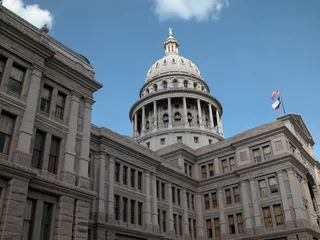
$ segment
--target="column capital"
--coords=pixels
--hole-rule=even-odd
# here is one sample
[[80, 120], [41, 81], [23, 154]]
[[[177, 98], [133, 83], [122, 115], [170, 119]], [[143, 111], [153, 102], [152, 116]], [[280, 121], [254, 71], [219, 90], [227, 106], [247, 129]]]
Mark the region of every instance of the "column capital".
[[78, 99], [83, 95], [81, 93], [75, 90], [71, 90], [71, 95], [73, 100], [75, 96], [77, 100]]
[[110, 163], [111, 160], [111, 162], [115, 162], [116, 157], [112, 155], [108, 155], [108, 159]]
[[45, 72], [45, 67], [37, 63], [33, 63], [32, 66], [32, 74], [36, 74], [36, 76], [39, 71], [40, 73], [39, 77], [41, 77], [43, 72]]
[[84, 100], [86, 104], [85, 107], [90, 106], [91, 106], [96, 102], [90, 97], [86, 97], [88, 96], [84, 97]]
[[249, 179], [250, 183], [251, 184], [255, 184], [255, 178], [251, 178]]
[[283, 171], [281, 170], [279, 171], [276, 172], [276, 173], [278, 177], [283, 177]]

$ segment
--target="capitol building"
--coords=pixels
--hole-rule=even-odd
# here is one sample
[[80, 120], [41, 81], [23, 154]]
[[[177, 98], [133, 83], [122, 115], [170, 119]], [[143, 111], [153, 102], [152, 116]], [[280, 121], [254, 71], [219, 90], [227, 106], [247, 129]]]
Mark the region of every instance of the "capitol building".
[[141, 80], [141, 88], [138, 100], [133, 104], [128, 115], [132, 125], [132, 137], [123, 136], [107, 128], [94, 126], [91, 122], [93, 95], [96, 91], [104, 91], [101, 84], [95, 78], [93, 67], [88, 59], [50, 36], [47, 26], [38, 29], [4, 7], [0, 5], [0, 240], [192, 240], [223, 240], [232, 239], [255, 240], [316, 240], [320, 239], [320, 166], [313, 151], [314, 141], [301, 116], [297, 114], [287, 114], [274, 121], [225, 139], [223, 128], [223, 106], [210, 92], [210, 87], [206, 82], [197, 66], [190, 60], [180, 55], [179, 44], [171, 29], [164, 43], [164, 55], [149, 68], [145, 80]]

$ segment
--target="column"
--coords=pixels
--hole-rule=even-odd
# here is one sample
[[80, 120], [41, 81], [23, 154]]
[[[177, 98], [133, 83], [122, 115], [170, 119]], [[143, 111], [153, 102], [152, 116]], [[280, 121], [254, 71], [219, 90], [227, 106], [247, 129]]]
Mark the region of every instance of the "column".
[[310, 193], [310, 191], [307, 183], [307, 179], [303, 178], [302, 181], [303, 190], [306, 198], [308, 201], [308, 209], [307, 207], [308, 212], [307, 214], [309, 217], [309, 225], [314, 228], [317, 229], [319, 228], [317, 222], [316, 214], [314, 208], [312, 200]]
[[250, 214], [249, 203], [249, 195], [246, 181], [241, 181], [241, 192], [243, 208], [243, 215], [245, 230], [245, 235], [248, 236], [253, 236], [253, 229], [252, 222]]
[[171, 98], [168, 98], [168, 110], [169, 124], [168, 128], [172, 128], [172, 109], [171, 102]]
[[184, 211], [183, 215], [184, 227], [184, 235], [186, 239], [189, 235], [190, 237], [189, 228], [188, 213], [187, 198], [186, 191], [184, 188], [182, 191], [182, 198], [181, 198], [183, 202], [183, 207]]
[[86, 189], [90, 189], [88, 177], [89, 159], [90, 144], [91, 122], [91, 117], [93, 100], [88, 98], [85, 98], [84, 109], [83, 124], [82, 135], [81, 146], [79, 162], [79, 170], [78, 174], [79, 176], [78, 185], [81, 187], [85, 187]]
[[299, 188], [298, 183], [297, 177], [295, 175], [292, 169], [288, 169], [287, 171], [291, 192], [293, 203], [295, 213], [296, 217], [296, 223], [297, 225], [302, 227], [306, 226], [306, 219], [305, 210], [303, 204]]
[[282, 171], [278, 171], [277, 174], [278, 179], [279, 183], [279, 186], [282, 200], [283, 212], [284, 210], [286, 228], [289, 229], [295, 228], [294, 227], [292, 219], [289, 205], [288, 200], [287, 194]]
[[156, 176], [154, 172], [152, 175], [152, 194], [153, 200], [152, 217], [152, 222], [154, 227], [154, 231], [157, 232], [159, 232], [158, 214], [157, 194], [157, 191]]
[[77, 125], [78, 118], [79, 102], [79, 95], [75, 92], [73, 90], [71, 100], [71, 108], [69, 118], [69, 122], [68, 126], [69, 130], [67, 135], [64, 160], [64, 165], [62, 175], [62, 180], [68, 183], [73, 185], [75, 182], [74, 164], [75, 158], [75, 149], [76, 143]]
[[255, 224], [255, 234], [259, 234], [262, 233], [262, 226], [260, 214], [260, 210], [257, 197], [256, 184], [255, 179], [250, 179], [250, 183], [251, 193], [252, 199], [253, 209]]
[[[105, 222], [105, 213], [106, 215], [105, 206], [105, 179], [106, 173], [105, 175], [106, 158], [104, 154], [100, 154], [98, 159], [95, 159], [97, 166], [95, 166], [95, 172], [97, 173], [95, 177], [95, 188], [97, 192], [97, 197], [94, 201], [96, 202], [96, 210], [97, 220]], [[110, 188], [110, 184], [109, 183], [108, 189]], [[109, 170], [110, 168], [110, 163], [108, 168]], [[110, 172], [109, 171], [108, 176], [110, 176]], [[113, 161], [113, 165], [114, 167], [114, 163]]]
[[147, 231], [152, 231], [151, 213], [151, 199], [150, 178], [150, 172], [146, 171], [145, 174], [145, 187], [146, 201], [146, 205], [144, 215], [145, 216], [144, 219], [145, 227]]
[[142, 109], [142, 131], [141, 135], [144, 135], [145, 133], [145, 127], [146, 123], [145, 118], [145, 106], [143, 106]]
[[212, 110], [212, 105], [209, 103], [208, 105], [209, 111], [210, 125], [213, 131], [214, 127], [213, 117]]
[[204, 128], [202, 120], [202, 113], [200, 99], [197, 99], [197, 103], [198, 111], [199, 120], [200, 128]]
[[172, 187], [171, 183], [169, 183], [167, 184], [168, 196], [168, 206], [169, 204], [168, 213], [168, 228], [169, 234], [170, 236], [174, 236], [175, 232], [174, 227], [173, 208], [172, 197]]
[[64, 196], [60, 196], [59, 199], [56, 209], [56, 219], [54, 227], [54, 239], [72, 239], [72, 229], [74, 210], [74, 199], [69, 197]]
[[33, 135], [34, 126], [36, 110], [37, 106], [40, 89], [40, 85], [42, 76], [42, 73], [39, 66], [34, 66], [33, 70], [32, 70], [30, 83], [29, 90], [26, 101], [26, 107], [21, 123], [19, 134], [18, 142], [16, 151], [15, 162], [22, 165], [29, 167], [31, 164], [31, 158], [32, 156], [30, 151], [31, 147], [31, 143]]
[[226, 239], [227, 232], [226, 217], [225, 218], [224, 203], [223, 192], [221, 188], [218, 189], [218, 194], [219, 212], [220, 221], [221, 231], [221, 237], [222, 239]]
[[215, 159], [214, 160], [214, 167], [215, 175], [219, 175], [220, 173], [220, 168], [219, 159], [217, 158]]
[[183, 97], [183, 111], [185, 124], [184, 125], [187, 129], [189, 126], [188, 118], [187, 114], [187, 110], [186, 97]]
[[[196, 200], [196, 208], [198, 215], [197, 220], [198, 238], [200, 240], [205, 240], [206, 238], [206, 234], [204, 225], [203, 216], [203, 209], [202, 205], [203, 201], [202, 196], [201, 194], [198, 194], [195, 196]], [[211, 195], [212, 194], [208, 195], [211, 196]]]
[[132, 121], [132, 137], [135, 138], [135, 121], [133, 116]]
[[217, 127], [219, 135], [222, 135], [221, 125], [219, 124], [221, 124], [220, 121], [220, 117], [218, 109], [216, 109], [216, 115], [217, 123]]
[[154, 114], [154, 122], [153, 126], [154, 125], [153, 129], [154, 133], [156, 131], [158, 126], [157, 125], [157, 117], [158, 119], [157, 110], [157, 104], [155, 100], [153, 103], [153, 108], [154, 112], [153, 116]]
[[[114, 205], [114, 179], [115, 167], [115, 157], [110, 155], [108, 161], [109, 166], [108, 169], [108, 190], [107, 209], [108, 207], [107, 214], [107, 221], [110, 222], [114, 221], [115, 220]], [[120, 205], [121, 206], [122, 202]], [[104, 185], [103, 186], [104, 188]]]
[[137, 112], [135, 112], [134, 117], [134, 129], [135, 133], [133, 137], [136, 138], [138, 133], [137, 122]]

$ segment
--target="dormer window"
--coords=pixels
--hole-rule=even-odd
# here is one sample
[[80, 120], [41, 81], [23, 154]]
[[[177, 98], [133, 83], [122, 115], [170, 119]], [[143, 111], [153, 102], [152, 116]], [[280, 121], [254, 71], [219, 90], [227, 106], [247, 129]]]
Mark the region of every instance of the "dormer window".
[[168, 87], [167, 81], [163, 81], [163, 89], [167, 89]]

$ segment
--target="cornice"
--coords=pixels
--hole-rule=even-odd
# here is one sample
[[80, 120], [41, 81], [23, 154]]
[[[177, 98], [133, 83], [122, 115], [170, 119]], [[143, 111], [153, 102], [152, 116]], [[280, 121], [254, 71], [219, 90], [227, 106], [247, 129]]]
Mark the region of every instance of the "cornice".
[[4, 177], [11, 178], [16, 177], [24, 179], [29, 179], [29, 180], [35, 177], [37, 173], [37, 171], [14, 163], [7, 160], [0, 159], [0, 175]]

